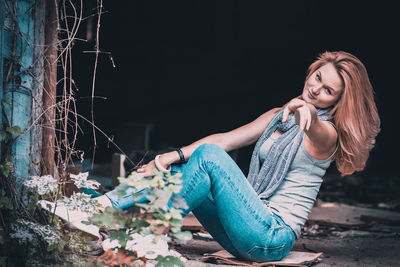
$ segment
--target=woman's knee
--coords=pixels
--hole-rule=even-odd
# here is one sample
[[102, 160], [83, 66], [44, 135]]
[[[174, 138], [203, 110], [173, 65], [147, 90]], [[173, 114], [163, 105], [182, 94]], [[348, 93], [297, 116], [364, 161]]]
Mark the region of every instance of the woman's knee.
[[207, 143], [201, 145], [194, 151], [192, 156], [203, 158], [210, 158], [210, 156], [214, 155], [218, 155], [222, 153], [224, 154], [226, 153], [222, 148], [217, 145], [213, 144], [209, 144]]
[[194, 151], [190, 159], [192, 161], [197, 162], [197, 164], [205, 166], [209, 166], [220, 165], [224, 162], [231, 158], [230, 157], [222, 148], [217, 145], [213, 144], [202, 144]]

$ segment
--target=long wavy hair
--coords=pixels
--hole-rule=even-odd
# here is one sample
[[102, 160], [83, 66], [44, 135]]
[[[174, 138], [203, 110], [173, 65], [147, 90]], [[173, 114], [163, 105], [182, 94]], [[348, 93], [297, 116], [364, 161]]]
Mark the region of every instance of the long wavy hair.
[[380, 131], [380, 120], [374, 98], [373, 88], [371, 84], [365, 67], [359, 59], [353, 55], [349, 53], [341, 51], [335, 52], [325, 52], [321, 54], [315, 62], [310, 65], [306, 80], [319, 68], [328, 63], [332, 63], [335, 67], [342, 80], [344, 87], [338, 101], [332, 110], [330, 115], [334, 122], [337, 128], [339, 146], [334, 158], [336, 165], [342, 176], [351, 174], [357, 171], [363, 170], [366, 164], [369, 154], [375, 143], [375, 138]]

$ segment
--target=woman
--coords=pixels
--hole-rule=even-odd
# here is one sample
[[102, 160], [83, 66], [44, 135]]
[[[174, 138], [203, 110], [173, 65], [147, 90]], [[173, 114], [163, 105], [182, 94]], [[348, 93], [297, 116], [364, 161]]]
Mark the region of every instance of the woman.
[[[380, 121], [374, 101], [373, 92], [365, 67], [356, 57], [347, 52], [324, 52], [309, 68], [302, 94], [298, 97], [291, 100], [282, 108], [275, 108], [263, 114], [252, 122], [229, 132], [210, 135], [178, 150], [159, 155], [151, 162], [140, 167], [137, 172], [150, 177], [154, 168], [166, 172], [171, 167], [171, 172], [182, 172], [184, 183], [180, 195], [187, 201], [188, 209], [183, 211], [185, 215], [192, 211], [208, 232], [228, 251], [237, 257], [258, 262], [280, 260], [288, 254], [300, 232], [316, 199], [323, 175], [332, 161], [336, 161], [337, 168], [344, 176], [363, 169], [380, 128]], [[251, 160], [249, 174], [247, 179], [235, 163], [226, 152], [257, 142]], [[97, 198], [104, 206], [112, 205], [124, 208], [133, 205], [132, 201], [120, 198], [112, 191], [104, 196]]]

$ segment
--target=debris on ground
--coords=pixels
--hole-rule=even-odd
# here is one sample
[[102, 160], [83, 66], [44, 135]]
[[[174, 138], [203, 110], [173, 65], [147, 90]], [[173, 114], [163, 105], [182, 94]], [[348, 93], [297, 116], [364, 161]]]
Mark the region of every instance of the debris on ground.
[[[322, 267], [335, 265], [340, 266], [394, 266], [391, 262], [398, 262], [396, 258], [400, 253], [400, 213], [395, 211], [383, 210], [334, 202], [325, 202], [318, 200], [303, 228], [301, 237], [297, 239], [292, 252], [304, 252], [314, 256], [322, 252], [323, 254], [312, 262], [313, 266]], [[194, 239], [183, 245], [177, 245], [176, 249], [188, 259], [187, 266], [205, 267], [214, 266], [246, 266], [247, 263], [231, 258], [223, 259], [216, 256], [223, 248], [207, 233], [191, 212], [184, 220], [183, 227], [193, 232]], [[375, 254], [379, 252], [387, 257], [383, 259]], [[374, 246], [378, 241], [381, 246]], [[377, 252], [372, 252], [373, 247]], [[215, 260], [210, 262], [210, 258]]]
[[[390, 174], [368, 175], [359, 174], [341, 177], [334, 171], [327, 172], [318, 195], [318, 200], [303, 228], [302, 234], [296, 241], [292, 250], [303, 252], [317, 253], [322, 252], [321, 260], [312, 264], [317, 267], [340, 266], [361, 266], [365, 267], [386, 266], [399, 266], [400, 258], [400, 195], [399, 176]], [[212, 254], [223, 249], [202, 226], [191, 212], [184, 220], [183, 229], [193, 232], [193, 239], [185, 244], [170, 243], [171, 247], [188, 259], [184, 266], [192, 267], [233, 266], [228, 263], [220, 263], [216, 265], [207, 261], [203, 256]], [[99, 173], [100, 178], [112, 175]], [[103, 168], [109, 170], [110, 165]]]
[[280, 261], [268, 262], [259, 263], [240, 260], [231, 255], [230, 253], [225, 250], [221, 250], [211, 254], [207, 254], [202, 257], [207, 260], [212, 260], [217, 263], [237, 265], [242, 266], [257, 266], [255, 267], [262, 266], [296, 266], [301, 267], [306, 266], [318, 261], [320, 257], [321, 257], [323, 253], [313, 253], [307, 252], [291, 251], [285, 258]]

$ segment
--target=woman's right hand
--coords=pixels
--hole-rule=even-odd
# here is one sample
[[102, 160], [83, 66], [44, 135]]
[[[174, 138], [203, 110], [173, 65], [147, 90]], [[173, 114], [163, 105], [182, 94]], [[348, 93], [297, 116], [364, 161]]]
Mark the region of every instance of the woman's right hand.
[[309, 130], [313, 122], [317, 117], [317, 112], [315, 107], [311, 104], [307, 103], [303, 100], [296, 98], [290, 101], [284, 108], [284, 110], [282, 116], [282, 122], [286, 122], [287, 118], [288, 118], [289, 114], [294, 113], [296, 121], [300, 128], [298, 129], [301, 131], [305, 130], [305, 132]]
[[154, 176], [153, 170], [156, 169], [155, 161], [153, 160], [148, 163], [141, 166], [136, 170], [137, 173], [142, 174], [143, 174], [144, 177]]

